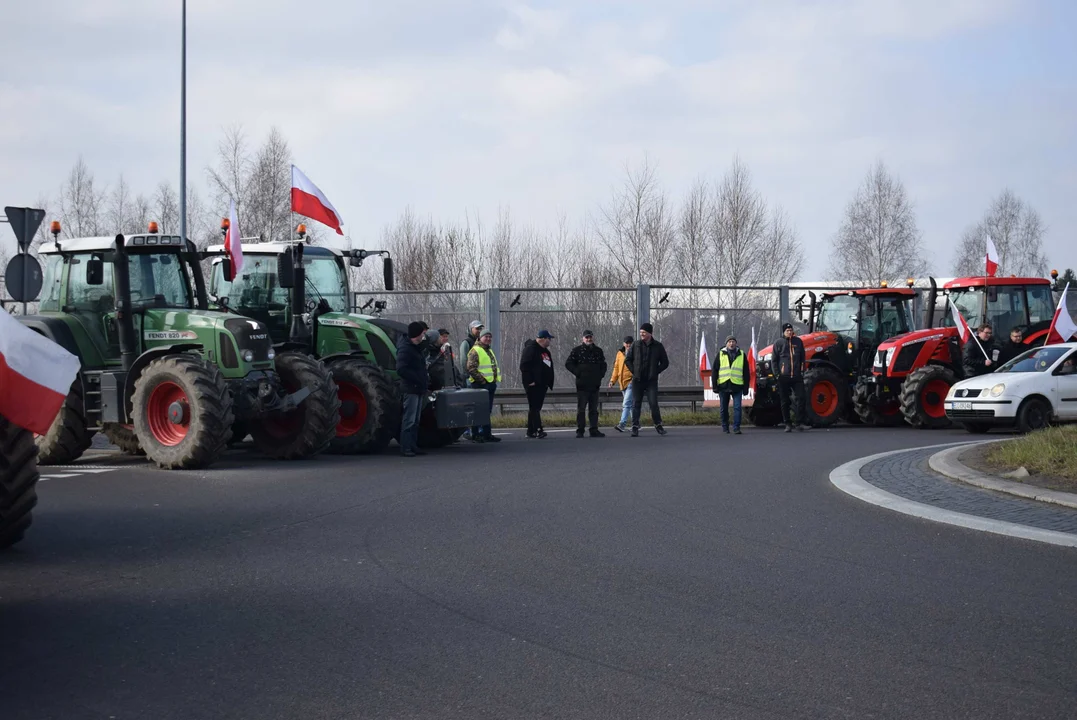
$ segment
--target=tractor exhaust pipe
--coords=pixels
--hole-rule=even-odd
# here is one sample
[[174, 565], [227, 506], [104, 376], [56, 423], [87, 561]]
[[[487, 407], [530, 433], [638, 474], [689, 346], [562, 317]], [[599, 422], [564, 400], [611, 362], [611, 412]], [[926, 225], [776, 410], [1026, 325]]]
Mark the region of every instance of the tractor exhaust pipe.
[[293, 266], [294, 284], [291, 294], [291, 306], [292, 318], [289, 339], [293, 342], [300, 342], [305, 343], [308, 337], [308, 331], [302, 319], [302, 315], [306, 310], [305, 281], [305, 269], [303, 263], [303, 243], [294, 243], [289, 250], [289, 260]]
[[929, 293], [927, 307], [925, 311], [924, 324], [924, 328], [929, 329], [934, 326], [935, 311], [938, 291], [936, 280], [929, 276], [929, 280], [931, 288]]
[[134, 326], [132, 312], [130, 286], [130, 270], [125, 245], [125, 238], [121, 233], [115, 237], [116, 257], [113, 268], [116, 290], [117, 328], [121, 359], [121, 365], [124, 371], [130, 371], [136, 357], [136, 348]]
[[815, 330], [817, 298], [814, 292], [809, 291], [810, 301], [809, 332], [814, 334]]

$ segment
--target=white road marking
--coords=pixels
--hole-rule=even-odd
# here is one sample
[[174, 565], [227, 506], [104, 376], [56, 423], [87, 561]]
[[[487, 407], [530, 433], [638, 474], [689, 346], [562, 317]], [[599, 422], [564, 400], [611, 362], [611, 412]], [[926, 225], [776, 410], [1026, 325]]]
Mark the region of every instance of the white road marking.
[[52, 479], [67, 478], [76, 477], [80, 475], [77, 473], [72, 473], [70, 474], [45, 474], [40, 476], [40, 479]]
[[[64, 479], [77, 477], [87, 474], [96, 475], [109, 472], [116, 470], [125, 469], [117, 466], [82, 466], [63, 465], [59, 466], [47, 466], [39, 468], [40, 475], [39, 480], [41, 481], [53, 479]], [[62, 469], [68, 471], [77, 470], [79, 472], [47, 472], [54, 468]]]

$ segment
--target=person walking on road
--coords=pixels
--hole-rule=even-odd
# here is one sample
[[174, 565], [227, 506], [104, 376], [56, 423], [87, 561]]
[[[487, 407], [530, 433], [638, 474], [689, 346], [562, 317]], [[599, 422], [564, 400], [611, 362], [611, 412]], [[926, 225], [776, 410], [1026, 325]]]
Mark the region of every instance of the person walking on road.
[[966, 379], [994, 372], [997, 367], [1000, 352], [993, 340], [993, 330], [990, 324], [984, 323], [977, 328], [976, 333], [979, 342], [973, 339], [966, 343], [963, 352], [963, 368]]
[[418, 448], [418, 425], [424, 397], [428, 390], [429, 378], [425, 358], [419, 346], [424, 340], [424, 331], [422, 323], [413, 322], [408, 325], [407, 332], [408, 337], [400, 338], [397, 349], [396, 365], [397, 373], [401, 381], [403, 409], [400, 442], [403, 457], [411, 457], [427, 454]]
[[584, 438], [585, 420], [589, 422], [590, 437], [604, 437], [598, 426], [599, 419], [598, 392], [608, 367], [603, 350], [594, 343], [592, 330], [585, 330], [582, 337], [582, 343], [572, 349], [564, 365], [576, 380], [577, 400], [577, 438]]
[[554, 373], [552, 357], [549, 347], [554, 336], [546, 330], [540, 330], [535, 339], [528, 340], [525, 344], [520, 359], [521, 380], [527, 396], [529, 409], [528, 418], [527, 437], [540, 439], [548, 436], [542, 425], [541, 412], [547, 391], [554, 387]]
[[[484, 330], [479, 337], [477, 342], [468, 353], [467, 368], [472, 387], [486, 390], [489, 395], [489, 406], [492, 413], [494, 398], [500, 378], [500, 372], [496, 357], [491, 347], [492, 337], [492, 331]], [[480, 443], [485, 442], [498, 442], [502, 440], [492, 434], [492, 425], [471, 428], [471, 436], [472, 442]]]
[[615, 428], [618, 432], [624, 432], [627, 423], [631, 416], [632, 406], [632, 388], [631, 383], [632, 375], [625, 362], [626, 354], [633, 344], [633, 337], [629, 335], [624, 337], [622, 348], [617, 351], [614, 366], [609, 383], [609, 387], [617, 385], [623, 394], [622, 411], [620, 419]]
[[729, 407], [731, 398], [733, 406], [733, 434], [741, 434], [740, 428], [742, 416], [742, 397], [748, 393], [750, 372], [745, 355], [738, 347], [736, 338], [732, 335], [727, 337], [725, 347], [719, 352], [717, 372], [712, 372], [712, 389], [719, 395], [722, 430], [726, 434], [730, 434]]
[[666, 435], [667, 431], [663, 428], [658, 401], [658, 377], [669, 365], [668, 355], [663, 345], [653, 337], [653, 326], [649, 323], [643, 323], [640, 328], [640, 341], [632, 344], [626, 353], [625, 363], [632, 375], [632, 418], [633, 424], [631, 436], [638, 438], [643, 397], [646, 396], [656, 432], [660, 435]]
[[782, 417], [785, 427], [785, 432], [792, 432], [793, 424], [790, 414], [790, 393], [795, 397], [795, 413], [798, 431], [807, 430], [805, 402], [805, 389], [803, 381], [803, 371], [805, 363], [805, 352], [802, 340], [796, 336], [794, 326], [788, 322], [783, 325], [783, 336], [773, 346], [773, 357], [778, 369], [778, 380]]

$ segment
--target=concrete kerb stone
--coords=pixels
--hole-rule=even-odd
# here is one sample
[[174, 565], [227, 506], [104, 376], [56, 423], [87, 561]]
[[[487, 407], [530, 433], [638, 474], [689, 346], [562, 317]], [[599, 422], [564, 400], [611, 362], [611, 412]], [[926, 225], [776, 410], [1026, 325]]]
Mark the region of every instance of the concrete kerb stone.
[[[1048, 530], [951, 511], [897, 496], [868, 483], [860, 475], [860, 469], [869, 463], [882, 458], [908, 452], [914, 452], [925, 449], [921, 447], [880, 453], [850, 461], [834, 469], [830, 474], [830, 482], [840, 490], [867, 503], [924, 519], [976, 530], [1068, 547], [1077, 547], [1077, 534]], [[928, 447], [948, 448], [956, 445], [963, 450], [972, 442], [942, 444]]]
[[[1077, 494], [1047, 489], [1009, 481], [982, 473], [961, 463], [958, 457], [967, 447], [955, 447], [936, 453], [929, 458], [929, 466], [933, 471], [955, 480], [979, 487], [1020, 497], [1077, 509]], [[1000, 442], [1006, 440], [990, 440], [969, 444], [969, 446]]]

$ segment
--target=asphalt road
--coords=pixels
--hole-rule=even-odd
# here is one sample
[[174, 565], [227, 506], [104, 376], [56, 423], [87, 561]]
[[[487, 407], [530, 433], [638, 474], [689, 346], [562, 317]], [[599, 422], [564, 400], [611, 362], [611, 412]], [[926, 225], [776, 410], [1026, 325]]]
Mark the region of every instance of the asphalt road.
[[719, 436], [714, 428], [674, 428], [669, 435], [577, 440], [568, 432], [533, 442], [516, 433], [498, 446], [458, 445], [419, 459], [322, 457], [301, 463], [273, 463], [241, 451], [206, 473], [177, 473], [95, 457], [120, 469], [43, 481], [34, 525], [23, 544], [0, 557], [0, 716], [7, 720], [58, 718], [176, 719], [225, 718], [1072, 718], [1077, 706], [1077, 554], [1072, 550], [931, 523], [863, 504], [830, 486], [828, 472], [842, 462], [879, 451], [966, 439], [964, 433], [846, 428], [789, 435], [749, 427], [743, 436]]

